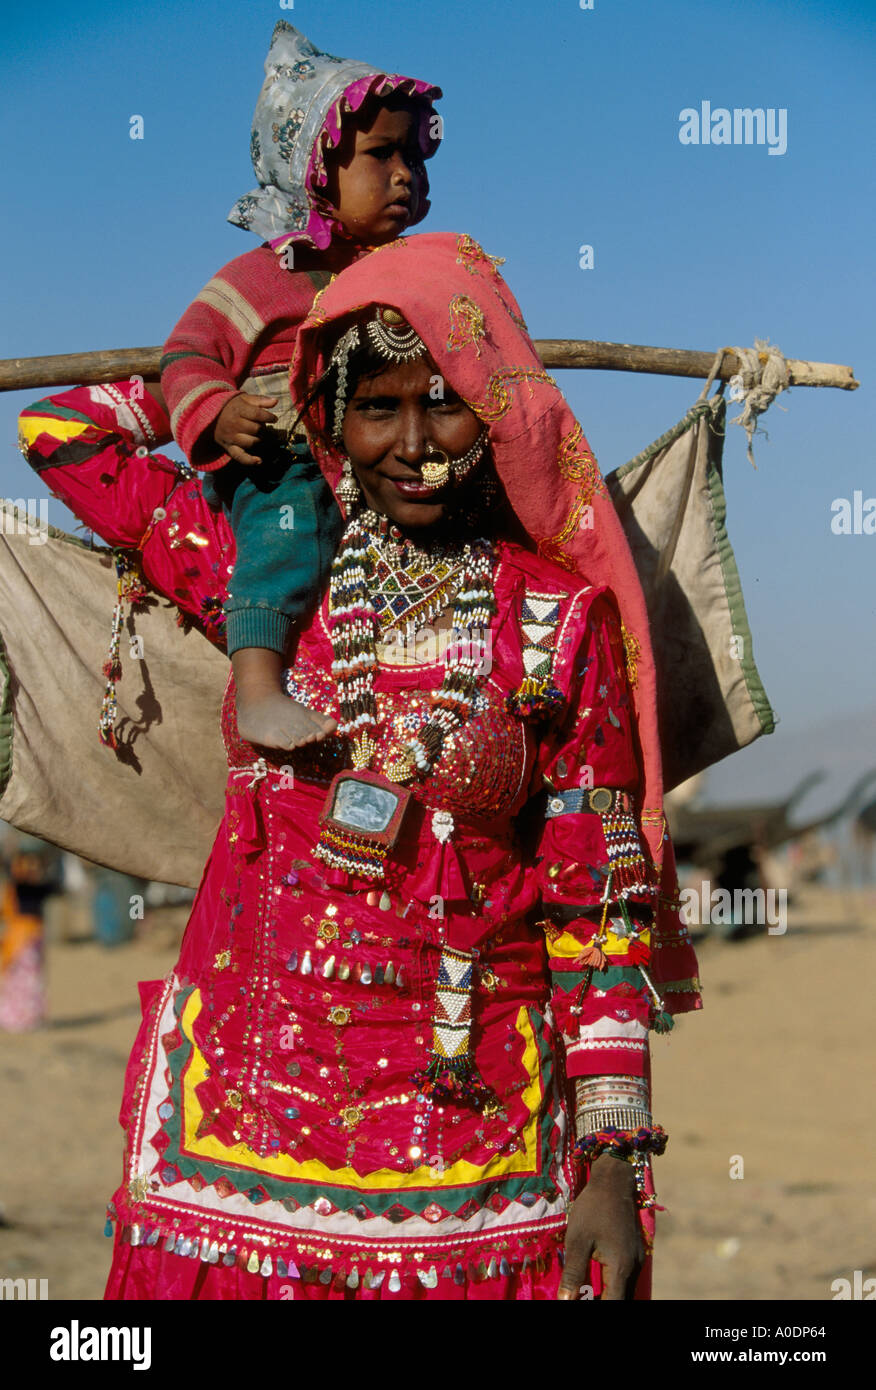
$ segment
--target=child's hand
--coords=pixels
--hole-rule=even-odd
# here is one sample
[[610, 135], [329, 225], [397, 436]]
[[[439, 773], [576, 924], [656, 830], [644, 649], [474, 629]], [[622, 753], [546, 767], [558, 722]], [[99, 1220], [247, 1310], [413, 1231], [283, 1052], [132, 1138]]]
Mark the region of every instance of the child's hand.
[[278, 403], [279, 398], [241, 392], [226, 403], [216, 419], [213, 431], [213, 437], [217, 445], [235, 461], [247, 465], [259, 465], [262, 461], [261, 457], [245, 452], [257, 444], [263, 426], [276, 422], [277, 417], [269, 408]]

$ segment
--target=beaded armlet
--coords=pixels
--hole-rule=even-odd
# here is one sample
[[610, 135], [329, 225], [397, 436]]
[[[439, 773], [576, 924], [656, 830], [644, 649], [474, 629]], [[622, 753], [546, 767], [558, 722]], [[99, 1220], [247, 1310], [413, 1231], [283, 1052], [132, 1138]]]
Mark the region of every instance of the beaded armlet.
[[560, 619], [560, 607], [565, 595], [528, 591], [524, 595], [521, 610], [521, 624], [524, 641], [523, 654], [524, 677], [518, 689], [506, 698], [506, 709], [522, 718], [539, 719], [552, 717], [566, 705], [566, 697], [554, 684], [553, 666], [557, 631]]

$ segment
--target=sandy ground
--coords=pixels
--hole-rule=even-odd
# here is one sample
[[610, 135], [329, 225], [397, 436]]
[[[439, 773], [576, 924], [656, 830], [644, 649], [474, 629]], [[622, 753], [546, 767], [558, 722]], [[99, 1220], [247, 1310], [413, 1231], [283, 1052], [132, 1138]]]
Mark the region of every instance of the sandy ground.
[[[659, 1197], [668, 1209], [659, 1219], [654, 1295], [659, 1299], [831, 1299], [834, 1278], [876, 1274], [876, 1199], [872, 1183], [876, 1153], [872, 1075], [873, 982], [876, 977], [876, 895], [812, 889], [790, 907], [787, 934], [731, 944], [708, 939], [699, 946], [707, 1007], [681, 1020], [671, 1035], [654, 1041], [655, 1114], [670, 1134], [670, 1146], [656, 1168]], [[97, 1299], [102, 1295], [111, 1243], [103, 1237], [104, 1207], [119, 1179], [121, 1142], [116, 1118], [123, 1073], [138, 1018], [136, 980], [160, 978], [172, 964], [184, 911], [167, 909], [153, 916], [140, 940], [109, 952], [88, 941], [50, 946], [50, 1023], [31, 1036], [0, 1036], [0, 1277], [49, 1278], [49, 1298]]]

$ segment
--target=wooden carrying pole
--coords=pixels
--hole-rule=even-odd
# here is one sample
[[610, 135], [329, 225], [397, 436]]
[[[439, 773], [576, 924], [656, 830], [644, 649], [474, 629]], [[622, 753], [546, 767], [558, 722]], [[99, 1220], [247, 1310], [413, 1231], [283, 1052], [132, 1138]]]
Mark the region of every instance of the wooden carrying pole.
[[[97, 384], [138, 376], [145, 381], [158, 381], [161, 350], [158, 346], [16, 359], [0, 359], [0, 391], [31, 390], [75, 384]], [[535, 346], [547, 369], [592, 369], [646, 373], [705, 379], [709, 376], [717, 353], [582, 340], [535, 340]], [[791, 386], [828, 387], [854, 391], [859, 384], [849, 366], [786, 359]], [[727, 349], [724, 356], [718, 378], [727, 381], [742, 367], [734, 351]]]

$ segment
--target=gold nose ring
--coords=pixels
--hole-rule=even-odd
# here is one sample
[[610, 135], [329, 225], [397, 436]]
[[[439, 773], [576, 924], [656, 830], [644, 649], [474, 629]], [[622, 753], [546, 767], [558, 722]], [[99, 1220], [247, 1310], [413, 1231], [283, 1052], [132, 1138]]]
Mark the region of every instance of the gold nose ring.
[[450, 456], [443, 450], [432, 450], [424, 460], [422, 471], [422, 481], [431, 487], [441, 487], [448, 481], [450, 474]]

